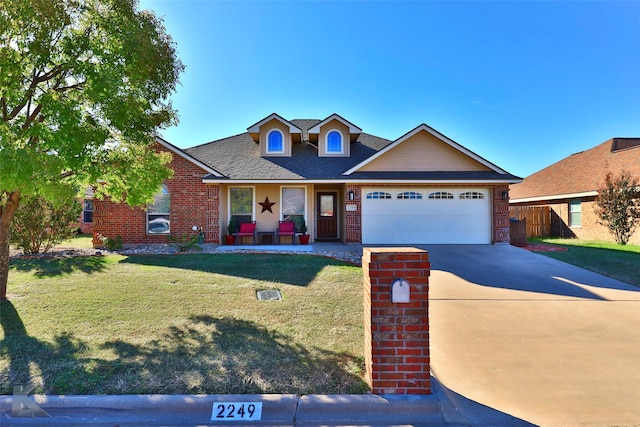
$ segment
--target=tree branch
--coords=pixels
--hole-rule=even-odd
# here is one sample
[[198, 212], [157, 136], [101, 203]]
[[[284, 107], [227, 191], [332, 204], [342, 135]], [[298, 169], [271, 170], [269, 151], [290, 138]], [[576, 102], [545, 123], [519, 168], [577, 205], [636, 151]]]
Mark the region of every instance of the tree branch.
[[40, 113], [41, 109], [42, 111], [42, 106], [43, 105], [39, 104], [30, 115], [26, 118], [25, 122], [22, 127], [23, 129], [27, 129], [31, 124], [37, 118]]
[[73, 85], [62, 87], [54, 88], [55, 91], [60, 92], [65, 92], [69, 90], [71, 90], [82, 87], [83, 86], [86, 84], [86, 81], [81, 81], [83, 82], [79, 82]]

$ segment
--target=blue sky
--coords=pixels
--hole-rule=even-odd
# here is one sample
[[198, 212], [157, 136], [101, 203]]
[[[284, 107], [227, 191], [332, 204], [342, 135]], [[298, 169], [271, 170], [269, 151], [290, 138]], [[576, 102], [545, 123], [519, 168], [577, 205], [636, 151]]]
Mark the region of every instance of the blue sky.
[[394, 140], [423, 122], [508, 171], [524, 177], [575, 152], [586, 150], [612, 137], [640, 137], [640, 2], [550, 2], [493, 1], [489, 2], [375, 1], [232, 1], [141, 0], [141, 8], [150, 9], [163, 19], [167, 30], [177, 44], [180, 57], [187, 67], [172, 101], [180, 114], [180, 125], [161, 131], [164, 137], [182, 149], [246, 131], [249, 126], [274, 112], [286, 118], [324, 118], [336, 112], [368, 133]]

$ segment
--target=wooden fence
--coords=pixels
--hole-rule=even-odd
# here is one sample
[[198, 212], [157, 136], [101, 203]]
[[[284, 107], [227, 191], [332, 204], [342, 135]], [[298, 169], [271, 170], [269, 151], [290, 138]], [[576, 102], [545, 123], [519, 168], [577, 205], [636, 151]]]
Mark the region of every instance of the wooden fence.
[[509, 217], [521, 220], [526, 219], [526, 233], [527, 237], [541, 237], [550, 236], [551, 232], [551, 211], [549, 206], [509, 206]]

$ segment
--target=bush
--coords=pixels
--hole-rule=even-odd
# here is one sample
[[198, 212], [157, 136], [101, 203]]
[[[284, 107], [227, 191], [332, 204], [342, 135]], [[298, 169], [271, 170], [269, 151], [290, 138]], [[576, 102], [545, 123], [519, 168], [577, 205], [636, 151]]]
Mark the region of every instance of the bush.
[[98, 237], [102, 242], [104, 247], [109, 250], [112, 251], [117, 251], [123, 249], [123, 241], [121, 236], [119, 235], [117, 236], [113, 239], [102, 235], [98, 235]]
[[198, 243], [198, 235], [190, 236], [186, 234], [183, 234], [180, 240], [172, 236], [169, 236], [169, 240], [171, 244], [175, 246], [179, 252], [184, 252], [191, 249], [200, 250], [202, 249]]
[[45, 253], [55, 245], [74, 236], [78, 229], [78, 220], [81, 210], [81, 204], [75, 199], [71, 199], [58, 206], [39, 196], [23, 198], [11, 224], [11, 242], [26, 254]]
[[598, 191], [598, 195], [595, 201], [596, 205], [595, 211], [600, 220], [600, 223], [606, 226], [614, 237], [617, 243], [624, 245], [628, 242], [631, 237], [640, 223], [640, 191], [638, 191], [639, 183], [637, 178], [633, 176], [627, 170], [622, 170], [618, 176], [613, 176], [611, 172], [606, 172], [605, 181]]

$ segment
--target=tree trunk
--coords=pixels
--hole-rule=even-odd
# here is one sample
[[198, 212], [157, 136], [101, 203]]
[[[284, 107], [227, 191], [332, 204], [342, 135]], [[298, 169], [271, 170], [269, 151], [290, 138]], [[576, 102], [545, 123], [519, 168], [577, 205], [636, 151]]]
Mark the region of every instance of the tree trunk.
[[20, 191], [16, 191], [7, 194], [6, 206], [0, 206], [0, 300], [5, 300], [7, 297], [7, 288], [9, 268], [9, 255], [10, 233], [10, 225], [15, 213], [18, 208], [20, 200]]

